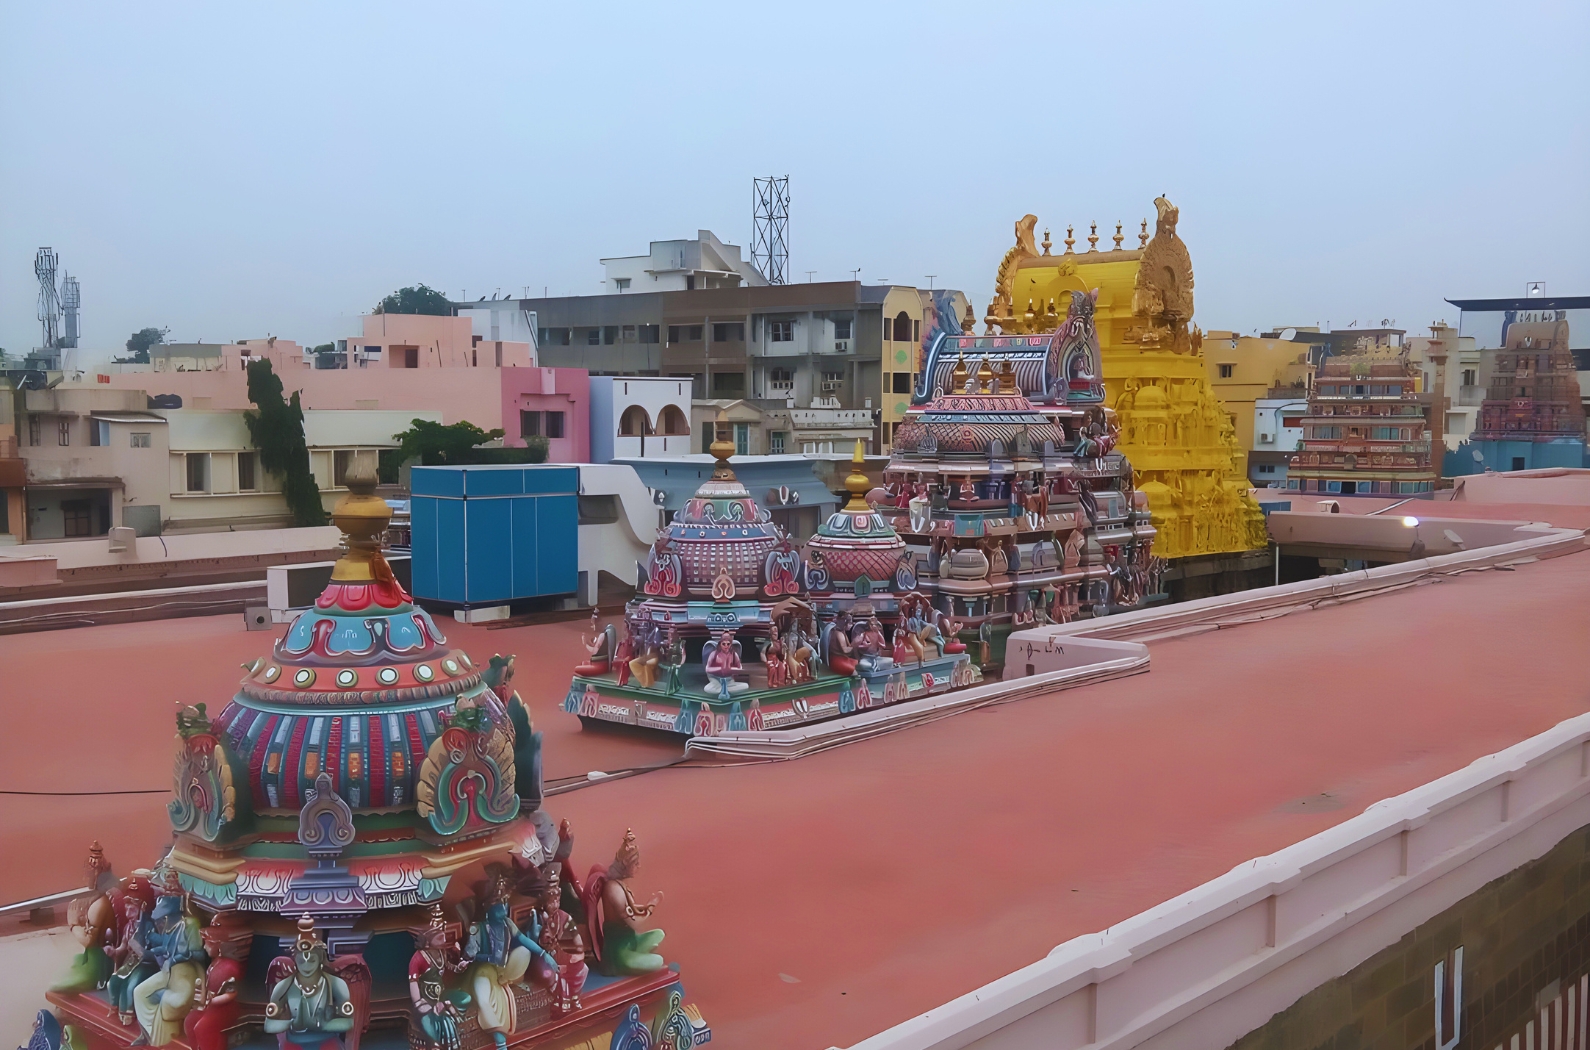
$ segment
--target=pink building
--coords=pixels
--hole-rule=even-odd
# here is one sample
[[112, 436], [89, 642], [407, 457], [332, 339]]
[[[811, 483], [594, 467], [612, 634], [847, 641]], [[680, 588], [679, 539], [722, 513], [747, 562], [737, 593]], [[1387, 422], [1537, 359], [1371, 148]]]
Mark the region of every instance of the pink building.
[[[411, 315], [366, 315], [363, 337], [347, 339], [343, 368], [297, 366], [292, 354], [269, 354], [288, 394], [299, 391], [303, 409], [433, 410], [441, 412], [444, 424], [467, 421], [486, 430], [503, 429], [505, 446], [523, 446], [528, 435], [548, 438], [550, 462], [589, 462], [589, 377], [584, 369], [538, 367], [529, 343], [483, 339], [472, 334], [470, 318]], [[126, 371], [103, 377], [112, 388], [143, 390], [150, 395], [179, 395], [185, 408], [244, 411], [253, 407], [247, 396], [246, 366], [251, 357], [262, 356], [263, 340], [221, 345], [191, 368]]]

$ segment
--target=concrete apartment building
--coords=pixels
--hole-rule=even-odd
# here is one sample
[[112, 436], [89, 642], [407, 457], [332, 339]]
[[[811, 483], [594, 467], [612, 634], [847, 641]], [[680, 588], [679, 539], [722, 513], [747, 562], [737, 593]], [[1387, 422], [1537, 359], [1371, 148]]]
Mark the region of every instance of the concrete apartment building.
[[[608, 294], [459, 304], [459, 308], [536, 315], [539, 359], [544, 366], [588, 368], [593, 375], [628, 375], [690, 378], [693, 399], [730, 402], [745, 399], [873, 413], [870, 442], [876, 452], [886, 447], [906, 408], [919, 363], [922, 329], [933, 318], [930, 292], [905, 285], [866, 285], [856, 281], [769, 285], [739, 259], [739, 249], [702, 230], [695, 241], [653, 241], [650, 255], [605, 259]], [[962, 314], [967, 303], [962, 293], [942, 291]]]
[[[261, 468], [241, 410], [149, 409], [144, 391], [117, 389], [101, 382], [62, 382], [46, 388], [20, 391], [9, 400], [20, 408], [18, 455], [23, 471], [18, 500], [9, 498], [4, 530], [10, 542], [101, 537], [114, 527], [127, 525], [139, 535], [283, 526], [290, 518], [276, 479]], [[346, 478], [356, 467], [374, 469], [380, 449], [397, 447], [394, 436], [416, 417], [439, 423], [440, 413], [433, 410], [308, 410], [304, 425], [312, 470], [328, 510], [346, 490]]]

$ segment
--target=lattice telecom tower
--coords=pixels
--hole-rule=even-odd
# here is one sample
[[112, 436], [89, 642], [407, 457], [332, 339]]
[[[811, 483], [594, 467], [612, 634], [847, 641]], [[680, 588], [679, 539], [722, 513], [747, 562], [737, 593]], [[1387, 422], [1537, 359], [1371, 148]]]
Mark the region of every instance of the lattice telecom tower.
[[789, 266], [788, 237], [789, 211], [789, 177], [754, 178], [754, 206], [751, 260], [754, 267], [759, 270], [770, 284], [783, 285], [788, 283]]
[[40, 285], [37, 315], [42, 327], [42, 338], [41, 349], [52, 351], [58, 348], [60, 307], [56, 286], [58, 255], [50, 247], [40, 247], [35, 256], [35, 273]]

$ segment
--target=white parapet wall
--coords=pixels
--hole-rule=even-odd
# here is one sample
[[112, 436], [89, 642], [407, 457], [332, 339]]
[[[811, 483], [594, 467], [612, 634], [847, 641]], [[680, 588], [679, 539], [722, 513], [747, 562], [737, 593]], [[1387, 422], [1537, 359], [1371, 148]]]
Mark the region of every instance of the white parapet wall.
[[1074, 938], [1054, 948], [1046, 958], [855, 1045], [854, 1050], [1101, 1050], [1105, 1048], [1224, 1048], [1325, 982], [1348, 971], [1497, 878], [1545, 854], [1572, 832], [1590, 823], [1590, 715], [1584, 715], [1405, 794], [1374, 804], [1357, 817], [1269, 856], [1261, 857], [1102, 932]]

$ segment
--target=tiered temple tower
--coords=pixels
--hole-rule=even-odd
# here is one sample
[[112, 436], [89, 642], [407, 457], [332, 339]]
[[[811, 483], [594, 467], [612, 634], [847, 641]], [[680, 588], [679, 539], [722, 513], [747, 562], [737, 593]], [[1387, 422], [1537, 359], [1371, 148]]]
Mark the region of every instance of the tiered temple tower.
[[1356, 353], [1330, 357], [1319, 367], [1303, 424], [1303, 447], [1293, 459], [1289, 470], [1288, 489], [1312, 493], [1350, 495], [1417, 495], [1432, 492], [1438, 473], [1431, 460], [1432, 438], [1429, 419], [1433, 395], [1418, 392], [1419, 370], [1408, 360], [1406, 351], [1388, 353], [1366, 348]]
[[1566, 311], [1558, 311], [1555, 320], [1508, 324], [1502, 349], [1496, 352], [1495, 363], [1477, 427], [1469, 439], [1488, 468], [1500, 471], [1546, 467], [1582, 467], [1585, 463], [1585, 419], [1575, 365], [1571, 351]]
[[1155, 553], [1169, 559], [1256, 549], [1267, 543], [1262, 513], [1247, 491], [1246, 453], [1237, 442], [1235, 429], [1207, 383], [1200, 331], [1188, 328], [1193, 312], [1193, 273], [1187, 248], [1176, 232], [1178, 210], [1159, 197], [1156, 231], [1150, 240], [1145, 219], [1134, 248], [1122, 247], [1125, 239], [1117, 223], [1112, 249], [1098, 250], [1096, 224], [1086, 251], [1077, 251], [1069, 229], [1063, 254], [1052, 254], [1047, 230], [1040, 252], [1034, 241], [1035, 216], [1029, 215], [1016, 224], [1016, 245], [1007, 252], [997, 272], [995, 295], [985, 319], [989, 330], [1011, 335], [1048, 332], [1063, 318], [1070, 292], [1097, 292], [1096, 318], [1107, 401], [1120, 421], [1120, 449], [1133, 464], [1139, 489], [1146, 493], [1158, 533]]

